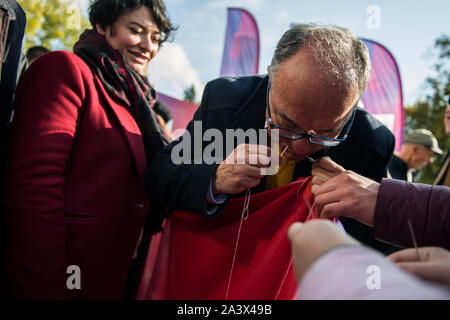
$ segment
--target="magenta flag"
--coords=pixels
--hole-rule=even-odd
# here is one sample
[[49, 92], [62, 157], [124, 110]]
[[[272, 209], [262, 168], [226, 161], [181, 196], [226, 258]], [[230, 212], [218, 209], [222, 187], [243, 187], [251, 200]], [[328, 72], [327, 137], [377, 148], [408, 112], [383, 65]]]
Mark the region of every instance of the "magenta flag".
[[188, 124], [192, 119], [194, 114], [198, 107], [198, 105], [192, 102], [179, 100], [160, 93], [157, 94], [157, 99], [166, 105], [170, 109], [173, 120], [172, 132], [178, 130], [178, 134], [173, 135], [174, 140], [183, 134], [180, 130], [185, 130]]
[[388, 49], [378, 43], [371, 40], [363, 39], [369, 50], [370, 56], [372, 63], [372, 68], [371, 77], [367, 88], [361, 100], [362, 100], [365, 109], [381, 121], [394, 133], [396, 140], [396, 150], [400, 151], [403, 140], [404, 133], [405, 115], [403, 100], [402, 84], [399, 69], [395, 59]]
[[258, 27], [255, 18], [247, 10], [238, 8], [228, 8], [228, 21], [226, 35], [225, 46], [223, 56], [221, 72], [221, 77], [225, 77], [227, 76], [234, 77], [241, 76], [258, 74], [260, 48], [259, 33]]

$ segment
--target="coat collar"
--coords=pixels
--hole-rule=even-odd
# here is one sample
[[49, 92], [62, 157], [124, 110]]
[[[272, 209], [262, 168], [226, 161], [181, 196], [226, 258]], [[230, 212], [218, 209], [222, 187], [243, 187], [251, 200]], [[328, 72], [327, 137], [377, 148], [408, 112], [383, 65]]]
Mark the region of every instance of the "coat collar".
[[244, 130], [253, 129], [260, 129], [264, 128], [265, 123], [266, 119], [265, 115], [266, 107], [266, 94], [268, 83], [268, 75], [260, 81], [255, 90], [251, 93], [249, 97], [239, 109], [235, 112], [234, 117], [235, 120], [231, 128], [240, 128]]

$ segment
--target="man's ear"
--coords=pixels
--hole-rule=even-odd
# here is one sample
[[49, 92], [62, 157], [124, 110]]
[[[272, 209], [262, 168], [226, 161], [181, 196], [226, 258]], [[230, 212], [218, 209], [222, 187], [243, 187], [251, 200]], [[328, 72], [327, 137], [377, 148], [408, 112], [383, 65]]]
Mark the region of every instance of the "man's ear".
[[96, 25], [96, 30], [99, 34], [104, 35], [106, 35], [106, 32], [102, 26], [98, 23]]

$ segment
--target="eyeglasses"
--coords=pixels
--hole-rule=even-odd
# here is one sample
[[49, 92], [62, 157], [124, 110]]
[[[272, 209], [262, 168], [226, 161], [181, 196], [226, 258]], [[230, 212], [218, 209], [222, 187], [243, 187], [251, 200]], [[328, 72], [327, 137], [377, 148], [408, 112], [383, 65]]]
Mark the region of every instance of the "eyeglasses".
[[310, 143], [328, 147], [332, 147], [336, 146], [345, 141], [352, 126], [354, 120], [355, 114], [355, 109], [353, 109], [352, 113], [349, 120], [348, 120], [343, 128], [340, 133], [339, 138], [333, 138], [318, 136], [297, 131], [290, 129], [284, 128], [280, 126], [273, 124], [271, 116], [271, 111], [269, 95], [270, 95], [270, 83], [267, 88], [266, 101], [266, 105], [268, 113], [268, 119], [269, 125], [271, 129], [278, 129], [280, 137], [294, 141], [304, 138], [309, 138]]

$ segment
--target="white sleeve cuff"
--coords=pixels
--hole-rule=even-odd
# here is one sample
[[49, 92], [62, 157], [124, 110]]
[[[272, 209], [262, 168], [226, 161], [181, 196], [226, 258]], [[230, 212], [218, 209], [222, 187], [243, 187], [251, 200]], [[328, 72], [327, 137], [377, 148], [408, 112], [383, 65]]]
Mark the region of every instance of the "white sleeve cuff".
[[222, 193], [215, 196], [213, 195], [212, 188], [212, 180], [210, 183], [209, 190], [207, 196], [208, 202], [209, 200], [212, 204], [219, 205], [224, 204], [227, 199], [227, 195]]
[[221, 194], [214, 196], [212, 192], [212, 181], [211, 181], [207, 195], [207, 199], [210, 204], [211, 202], [211, 205], [207, 205], [207, 212], [206, 210], [207, 215], [213, 215], [217, 210], [220, 205], [226, 202], [227, 198], [227, 194]]

